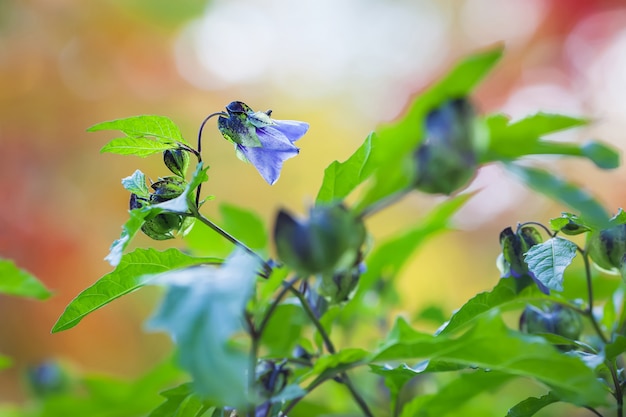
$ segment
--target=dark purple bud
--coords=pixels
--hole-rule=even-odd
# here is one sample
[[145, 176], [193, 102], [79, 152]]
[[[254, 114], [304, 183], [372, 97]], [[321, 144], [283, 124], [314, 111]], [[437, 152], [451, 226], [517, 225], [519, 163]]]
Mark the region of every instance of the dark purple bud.
[[271, 360], [260, 360], [256, 367], [256, 379], [261, 395], [265, 398], [270, 398], [280, 393], [287, 384], [288, 378], [291, 372], [289, 368], [286, 367], [286, 359], [279, 363]]

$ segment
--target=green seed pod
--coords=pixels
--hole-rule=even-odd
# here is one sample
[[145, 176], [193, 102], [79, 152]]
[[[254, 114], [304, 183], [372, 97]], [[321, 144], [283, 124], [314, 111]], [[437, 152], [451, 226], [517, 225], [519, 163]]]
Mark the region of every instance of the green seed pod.
[[150, 202], [154, 204], [171, 200], [181, 195], [184, 191], [187, 184], [186, 182], [178, 177], [170, 176], [161, 179], [151, 185], [154, 191], [150, 197]]
[[163, 152], [164, 161], [165, 165], [169, 168], [171, 172], [180, 177], [184, 179], [189, 165], [190, 159], [188, 151], [181, 148], [176, 149], [169, 149]]
[[165, 240], [174, 238], [173, 231], [177, 231], [181, 228], [182, 222], [182, 216], [175, 213], [162, 213], [157, 215], [153, 218], [145, 221], [141, 228], [143, 233], [155, 240]]
[[524, 310], [520, 318], [520, 331], [531, 334], [549, 333], [561, 336], [571, 340], [577, 340], [580, 336], [583, 325], [581, 317], [576, 311], [558, 304], [551, 304], [553, 305], [540, 308], [528, 305]]
[[588, 246], [589, 254], [591, 258], [597, 266], [605, 270], [613, 272], [620, 272], [625, 280], [624, 271], [626, 260], [626, 224], [622, 224], [592, 234], [589, 238]]
[[361, 219], [340, 204], [316, 206], [311, 209], [309, 219], [305, 221], [298, 220], [282, 209], [278, 214], [274, 231], [274, 238], [279, 258], [288, 266], [305, 276], [319, 274], [332, 274], [349, 269], [355, 262], [366, 235], [365, 227]]

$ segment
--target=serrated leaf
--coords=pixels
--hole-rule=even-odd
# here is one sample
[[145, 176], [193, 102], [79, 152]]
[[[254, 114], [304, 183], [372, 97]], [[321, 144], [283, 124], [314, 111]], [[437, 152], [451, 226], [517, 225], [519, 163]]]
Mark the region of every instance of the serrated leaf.
[[491, 291], [483, 292], [476, 295], [468, 301], [452, 315], [451, 319], [438, 331], [441, 334], [450, 334], [459, 330], [472, 323], [483, 316], [495, 310], [500, 311], [522, 306], [531, 301], [543, 300], [547, 298], [535, 285], [528, 287], [518, 294], [516, 283], [514, 278], [502, 278]]
[[371, 149], [367, 163], [373, 174], [373, 182], [356, 206], [357, 211], [361, 210], [369, 205], [409, 186], [413, 176], [412, 172], [413, 168], [412, 154], [423, 139], [424, 133], [424, 120], [429, 111], [441, 105], [446, 100], [468, 96], [482, 79], [501, 58], [504, 49], [499, 45], [488, 50], [471, 55], [461, 60], [443, 77], [414, 99], [406, 111], [397, 122], [378, 128], [371, 142]]
[[179, 129], [173, 121], [167, 117], [155, 115], [141, 115], [99, 123], [86, 130], [92, 132], [106, 130], [118, 130], [130, 137], [153, 137], [165, 142], [178, 142], [188, 144], [184, 139]]
[[102, 147], [100, 151], [102, 153], [110, 153], [122, 155], [134, 155], [140, 157], [144, 157], [170, 149], [176, 149], [179, 145], [174, 142], [158, 142], [151, 139], [139, 137], [125, 137], [123, 138], [117, 138], [112, 140]]
[[[204, 411], [208, 411], [210, 407], [200, 398], [194, 392], [191, 383], [185, 383], [173, 388], [169, 389], [160, 393], [166, 400], [158, 407], [151, 412], [148, 417], [199, 417], [205, 415]], [[202, 411], [202, 414], [198, 414]]]
[[580, 213], [580, 218], [591, 227], [598, 230], [607, 227], [609, 223], [609, 215], [602, 205], [598, 202], [588, 193], [577, 186], [551, 174], [543, 170], [535, 168], [525, 167], [515, 164], [506, 164], [506, 168], [520, 179], [525, 184], [536, 191], [541, 193], [561, 203], [566, 205]]
[[456, 338], [445, 335], [433, 336], [415, 331], [403, 320], [398, 320], [386, 340], [370, 360], [374, 362], [423, 358], [440, 360], [502, 372], [508, 374], [533, 378], [549, 386], [561, 399], [575, 404], [591, 406], [606, 404], [606, 389], [597, 379], [595, 374], [580, 358], [564, 356], [541, 338], [512, 331], [507, 328], [500, 317], [499, 312], [495, 311], [491, 314], [481, 317], [469, 331]]
[[191, 205], [196, 204], [193, 200], [195, 197], [192, 191], [196, 189], [201, 183], [208, 180], [208, 176], [206, 172], [208, 168], [202, 168], [203, 163], [199, 163], [193, 177], [179, 197], [162, 203], [145, 206], [141, 208], [130, 210], [130, 218], [122, 227], [122, 232], [120, 238], [114, 241], [111, 246], [108, 255], [104, 258], [113, 266], [117, 266], [123, 256], [123, 252], [133, 238], [141, 228], [145, 221], [165, 211], [180, 213], [186, 213]]
[[372, 152], [372, 141], [376, 134], [372, 132], [367, 137], [363, 143], [346, 161], [342, 162], [334, 161], [325, 169], [322, 183], [316, 199], [317, 203], [331, 202], [335, 200], [340, 200], [345, 197], [373, 173], [373, 166], [370, 162], [370, 156]]
[[539, 398], [531, 397], [526, 399], [516, 405], [508, 411], [506, 417], [530, 417], [534, 415], [539, 411], [547, 406], [560, 401], [559, 398], [551, 392]]
[[168, 332], [177, 345], [179, 365], [193, 376], [194, 391], [203, 398], [220, 406], [225, 405], [236, 407], [245, 406], [251, 398], [247, 392], [249, 358], [246, 353], [237, 349], [232, 343], [231, 339], [234, 335], [243, 331], [245, 306], [252, 293], [259, 264], [257, 259], [237, 250], [225, 263], [221, 268], [195, 267], [182, 270], [165, 272], [154, 279], [153, 283], [167, 286], [167, 293], [160, 307], [147, 324], [149, 330], [160, 330]]
[[121, 180], [123, 187], [128, 191], [135, 194], [140, 197], [149, 198], [150, 192], [146, 184], [146, 178], [143, 172], [137, 170], [130, 176], [126, 177]]
[[121, 257], [120, 262], [114, 270], [100, 278], [96, 283], [84, 290], [68, 304], [64, 311], [57, 321], [52, 329], [53, 333], [69, 329], [75, 326], [87, 315], [120, 297], [138, 289], [148, 284], [155, 278], [155, 274], [162, 273], [171, 269], [187, 267], [192, 265], [221, 263], [222, 259], [190, 257], [174, 247], [162, 252], [152, 249], [138, 249]]
[[463, 373], [456, 379], [444, 386], [437, 389], [437, 393], [418, 396], [404, 405], [400, 417], [435, 417], [454, 414], [458, 416], [458, 411], [462, 405], [482, 393], [496, 390], [513, 378], [513, 376], [497, 372], [487, 372], [478, 370], [470, 373]]
[[563, 291], [563, 279], [565, 269], [569, 266], [576, 255], [577, 249], [577, 245], [569, 240], [557, 237], [548, 240], [542, 243], [532, 246], [526, 254], [524, 258], [530, 270], [535, 276], [540, 281], [547, 287], [552, 290], [559, 291]]
[[23, 297], [45, 300], [51, 296], [50, 291], [36, 278], [31, 274], [23, 269], [17, 267], [13, 261], [0, 258], [0, 294], [4, 294]]

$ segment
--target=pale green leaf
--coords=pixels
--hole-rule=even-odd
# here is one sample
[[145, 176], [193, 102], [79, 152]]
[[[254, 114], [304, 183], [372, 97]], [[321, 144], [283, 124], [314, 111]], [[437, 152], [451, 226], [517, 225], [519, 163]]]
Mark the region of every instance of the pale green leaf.
[[132, 175], [124, 178], [121, 181], [124, 188], [128, 191], [135, 194], [140, 197], [149, 198], [150, 192], [146, 184], [146, 178], [144, 174], [140, 170], [136, 170]]
[[563, 291], [563, 279], [565, 269], [569, 266], [576, 255], [577, 249], [577, 245], [569, 240], [557, 237], [548, 240], [542, 243], [532, 246], [526, 254], [524, 258], [530, 270], [535, 276], [539, 280], [548, 288], [557, 291]]
[[201, 266], [166, 272], [153, 279], [154, 284], [167, 286], [167, 293], [160, 307], [148, 323], [149, 330], [160, 330], [168, 332], [177, 345], [178, 351], [178, 363], [193, 377], [194, 391], [203, 398], [218, 405], [228, 405], [234, 407], [244, 406], [251, 398], [247, 392], [249, 357], [247, 353], [236, 348], [230, 339], [243, 331], [244, 315], [245, 307], [252, 293], [256, 279], [256, 272], [259, 266], [258, 259], [238, 250], [219, 268]]

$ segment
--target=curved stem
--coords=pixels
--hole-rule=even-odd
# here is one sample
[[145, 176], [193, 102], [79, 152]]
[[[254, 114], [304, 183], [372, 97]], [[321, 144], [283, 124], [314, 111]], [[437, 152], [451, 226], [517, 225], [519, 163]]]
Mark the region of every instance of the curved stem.
[[527, 225], [532, 225], [537, 226], [543, 229], [549, 236], [554, 237], [556, 236], [557, 232], [555, 232], [551, 230], [546, 226], [541, 223], [532, 221], [522, 223], [518, 223], [517, 228], [518, 230], [523, 227]]
[[577, 246], [577, 249], [583, 258], [584, 263], [585, 267], [585, 272], [587, 285], [588, 299], [588, 306], [585, 312], [589, 318], [591, 322], [594, 329], [605, 345], [610, 342], [604, 334], [602, 330], [593, 313], [593, 305], [594, 301], [593, 296], [593, 289], [591, 275], [591, 271], [589, 259], [587, 252], [581, 248]]
[[597, 416], [602, 417], [604, 416], [598, 412], [598, 411], [591, 407], [585, 406], [584, 408], [588, 410]]
[[[302, 306], [312, 322], [320, 334], [324, 342], [324, 344], [329, 353], [333, 354], [337, 352], [334, 345], [330, 339], [328, 334], [321, 323], [316, 316], [303, 294], [292, 286], [289, 286], [289, 290], [298, 298]], [[356, 389], [351, 380], [346, 372], [341, 372], [339, 375], [342, 381], [349, 391], [364, 415], [368, 417], [373, 417], [373, 415], [364, 399]], [[288, 408], [293, 408], [294, 404], [290, 404]], [[314, 387], [314, 386], [307, 388], [307, 392]]]
[[259, 255], [242, 242], [218, 226], [210, 220], [199, 213], [197, 206], [195, 207], [190, 207], [191, 212], [194, 217], [215, 231], [223, 237], [228, 240], [254, 257], [258, 259], [261, 263], [263, 267], [263, 273], [259, 274], [264, 278], [269, 278], [272, 271], [272, 266]]
[[623, 394], [622, 387], [619, 380], [617, 373], [615, 369], [615, 363], [607, 363], [615, 388], [614, 396], [615, 396], [617, 403], [617, 417], [623, 417]]
[[[202, 134], [203, 129], [206, 123], [212, 118], [216, 116], [228, 116], [228, 114], [224, 112], [216, 112], [207, 116], [202, 122], [199, 128], [198, 135], [197, 144], [197, 148], [194, 153], [198, 159], [198, 163], [202, 162], [201, 152]], [[196, 190], [196, 206], [199, 206], [200, 201], [201, 187], [201, 183]]]

